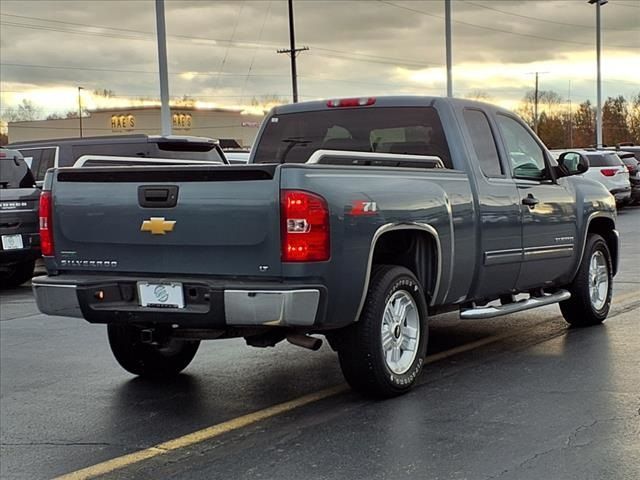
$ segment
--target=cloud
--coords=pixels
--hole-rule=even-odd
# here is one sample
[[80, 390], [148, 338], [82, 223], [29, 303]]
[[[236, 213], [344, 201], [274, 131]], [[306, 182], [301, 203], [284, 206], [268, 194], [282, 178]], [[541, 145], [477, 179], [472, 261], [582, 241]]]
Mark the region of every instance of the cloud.
[[[154, 3], [149, 1], [116, 2], [95, 0], [78, 5], [77, 1], [45, 1], [31, 2], [3, 0], [1, 37], [2, 55], [0, 74], [3, 107], [31, 94], [50, 109], [72, 102], [71, 95], [58, 93], [83, 85], [87, 90], [109, 88], [127, 100], [140, 96], [158, 97], [157, 60]], [[324, 1], [294, 0], [297, 44], [311, 49], [298, 55], [300, 95], [305, 99], [374, 94], [443, 94], [445, 90], [443, 1], [398, 0], [382, 1]], [[479, 88], [498, 100], [513, 103], [533, 85], [531, 71], [547, 71], [541, 80], [545, 88], [566, 92], [570, 81], [576, 99], [594, 98], [595, 9], [583, 0], [475, 1], [453, 1], [453, 28], [454, 88], [459, 96]], [[219, 105], [237, 105], [249, 102], [253, 96], [278, 95], [289, 99], [291, 88], [288, 56], [275, 51], [288, 46], [287, 4], [281, 1], [166, 1], [166, 10], [171, 94], [179, 98], [186, 95]], [[640, 89], [639, 71], [633, 65], [640, 65], [640, 10], [612, 1], [602, 9], [603, 24], [605, 95], [630, 94]]]

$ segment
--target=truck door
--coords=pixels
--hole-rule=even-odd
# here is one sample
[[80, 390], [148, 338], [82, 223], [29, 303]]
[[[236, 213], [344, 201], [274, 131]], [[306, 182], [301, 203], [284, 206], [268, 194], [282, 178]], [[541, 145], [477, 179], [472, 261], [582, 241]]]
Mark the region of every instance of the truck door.
[[518, 192], [514, 182], [507, 174], [509, 168], [507, 159], [500, 158], [496, 144], [495, 124], [493, 130], [486, 115], [481, 109], [465, 108], [463, 113], [464, 123], [473, 147], [471, 166], [477, 186], [479, 218], [479, 250], [481, 257], [474, 289], [470, 297], [477, 298], [498, 294], [510, 293], [515, 287], [520, 268], [522, 249], [521, 214]]
[[576, 237], [576, 209], [575, 192], [570, 182], [561, 178], [557, 183], [552, 176], [550, 159], [543, 148], [519, 119], [498, 113], [497, 120], [502, 136], [504, 145], [511, 163], [512, 174], [518, 190], [522, 215], [523, 260], [516, 287], [522, 290], [554, 284], [558, 278], [564, 276], [571, 267]]

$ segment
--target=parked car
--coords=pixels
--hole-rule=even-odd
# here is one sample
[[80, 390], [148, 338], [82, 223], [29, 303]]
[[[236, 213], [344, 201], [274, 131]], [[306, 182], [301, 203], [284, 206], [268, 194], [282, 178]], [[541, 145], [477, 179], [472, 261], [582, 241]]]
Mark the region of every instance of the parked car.
[[631, 188], [631, 193], [630, 204], [636, 204], [640, 203], [640, 163], [636, 158], [634, 152], [618, 151], [618, 155], [626, 166], [628, 171]]
[[618, 259], [615, 201], [603, 185], [580, 177], [589, 168], [584, 156], [571, 163], [567, 153], [556, 162], [530, 128], [514, 114], [494, 106], [466, 100], [428, 97], [373, 97], [292, 104], [273, 108], [261, 128], [248, 165], [60, 168], [47, 172], [41, 203], [43, 252], [48, 275], [32, 280], [38, 307], [44, 314], [77, 316], [93, 323], [107, 324], [109, 344], [120, 365], [133, 374], [154, 377], [174, 376], [191, 362], [202, 339], [244, 337], [248, 345], [267, 348], [283, 340], [315, 350], [323, 340], [309, 335], [323, 334], [337, 353], [346, 379], [354, 389], [383, 398], [408, 392], [422, 369], [427, 348], [429, 316], [458, 309], [465, 320], [489, 318], [556, 303], [571, 326], [600, 324], [608, 315]]
[[36, 182], [40, 185], [48, 168], [73, 166], [82, 157], [90, 154], [97, 155], [143, 157], [209, 161], [227, 163], [221, 149], [215, 140], [203, 137], [183, 136], [159, 136], [140, 134], [127, 135], [103, 136], [12, 143], [9, 147], [20, 151], [33, 172]]
[[38, 216], [38, 206], [40, 190], [36, 187], [34, 177], [19, 151], [0, 148], [0, 237], [1, 241], [0, 258], [0, 288], [11, 288], [21, 285], [33, 276], [35, 261], [40, 255], [40, 250]]
[[631, 142], [626, 142], [622, 143], [618, 143], [613, 147], [606, 147], [606, 149], [615, 151], [618, 153], [622, 152], [633, 153], [636, 159], [640, 162], [640, 145], [636, 145]]
[[553, 150], [552, 153], [556, 159], [564, 154], [566, 164], [574, 164], [582, 159], [586, 159], [590, 166], [589, 170], [582, 175], [586, 178], [596, 181], [604, 185], [607, 190], [615, 197], [616, 203], [620, 206], [631, 202], [631, 186], [629, 176], [629, 171], [616, 152], [607, 150], [585, 149], [572, 149], [570, 150]]

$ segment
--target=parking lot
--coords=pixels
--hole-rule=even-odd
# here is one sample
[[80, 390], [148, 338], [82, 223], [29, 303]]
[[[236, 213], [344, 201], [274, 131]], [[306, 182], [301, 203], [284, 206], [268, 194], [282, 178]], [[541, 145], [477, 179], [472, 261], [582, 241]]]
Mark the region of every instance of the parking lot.
[[[326, 346], [316, 353], [283, 344], [271, 349], [250, 349], [240, 340], [207, 341], [187, 371], [171, 383], [155, 383], [130, 376], [117, 365], [108, 348], [105, 329], [77, 319], [39, 315], [28, 286], [2, 293], [0, 333], [1, 371], [1, 477], [5, 479], [49, 478], [87, 468], [74, 478], [85, 478], [107, 472], [104, 478], [318, 478], [446, 478], [561, 479], [636, 478], [640, 460], [640, 330], [638, 326], [640, 207], [622, 209], [617, 222], [621, 235], [621, 268], [616, 279], [612, 314], [603, 326], [580, 330], [568, 329], [555, 306], [490, 320], [462, 321], [454, 314], [432, 319], [428, 364], [415, 391], [400, 398], [379, 402], [362, 399], [344, 386], [335, 354]], [[107, 466], [94, 465], [113, 459]]]

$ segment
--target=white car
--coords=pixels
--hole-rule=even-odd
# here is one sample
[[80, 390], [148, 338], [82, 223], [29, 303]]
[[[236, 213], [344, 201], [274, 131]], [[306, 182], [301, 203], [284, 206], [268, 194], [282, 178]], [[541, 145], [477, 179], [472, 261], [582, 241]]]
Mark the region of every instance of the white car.
[[597, 181], [605, 186], [615, 198], [617, 204], [625, 204], [630, 201], [631, 193], [631, 188], [628, 169], [619, 157], [614, 151], [587, 149], [570, 149], [568, 150], [552, 150], [552, 153], [557, 160], [561, 154], [568, 152], [564, 161], [567, 166], [571, 168], [571, 164], [577, 163], [580, 157], [586, 157], [589, 163], [589, 169], [582, 176], [589, 179]]

